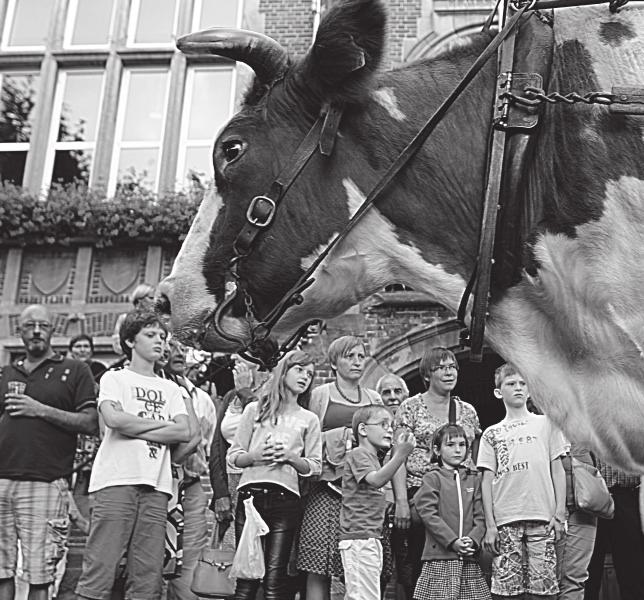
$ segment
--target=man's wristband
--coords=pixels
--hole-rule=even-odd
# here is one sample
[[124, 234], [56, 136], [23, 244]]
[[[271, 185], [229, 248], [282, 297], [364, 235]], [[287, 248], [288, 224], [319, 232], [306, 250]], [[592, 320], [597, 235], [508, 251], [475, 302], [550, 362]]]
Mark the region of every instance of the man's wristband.
[[558, 517], [559, 516], [554, 515], [553, 518], [558, 523], [563, 525], [565, 522], [565, 520]]

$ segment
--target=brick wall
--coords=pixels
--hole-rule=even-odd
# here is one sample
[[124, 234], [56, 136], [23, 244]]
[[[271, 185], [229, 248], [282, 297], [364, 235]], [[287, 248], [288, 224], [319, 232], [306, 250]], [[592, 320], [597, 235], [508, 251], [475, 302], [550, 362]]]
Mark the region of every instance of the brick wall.
[[405, 293], [380, 293], [370, 298], [362, 304], [359, 311], [351, 311], [325, 322], [325, 329], [318, 334], [309, 336], [303, 345], [303, 349], [310, 353], [317, 364], [315, 385], [333, 380], [334, 376], [325, 356], [330, 342], [343, 335], [353, 335], [363, 339], [370, 355], [375, 354], [381, 347], [398, 338], [407, 335], [410, 331], [432, 327], [453, 319], [453, 314], [443, 306], [429, 302], [416, 299], [412, 302], [405, 300]]
[[402, 335], [407, 334], [410, 330], [422, 327], [426, 328], [442, 322], [452, 317], [452, 313], [440, 305], [428, 305], [416, 307], [401, 307], [391, 306], [367, 309], [364, 314], [365, 334], [369, 338], [372, 350], [376, 350], [383, 344]]
[[387, 34], [387, 52], [385, 61], [383, 67], [388, 68], [396, 66], [402, 63], [404, 58], [403, 53], [403, 40], [411, 38], [416, 38], [418, 35], [418, 20], [421, 16], [421, 10], [422, 0], [387, 0], [388, 17]]
[[[311, 0], [259, 0], [259, 12], [264, 18], [264, 33], [280, 42], [289, 52], [293, 56], [301, 56], [306, 52], [312, 42], [313, 24], [314, 17]], [[399, 64], [403, 61], [403, 40], [417, 37], [417, 21], [421, 14], [421, 7], [423, 0], [386, 0], [388, 11], [387, 42], [387, 50], [383, 64], [386, 69]], [[322, 0], [322, 15], [326, 8], [333, 4], [335, 0]]]
[[300, 56], [306, 52], [312, 41], [313, 25], [313, 16], [311, 0], [259, 0], [259, 11], [264, 17], [265, 34], [281, 43], [292, 56]]

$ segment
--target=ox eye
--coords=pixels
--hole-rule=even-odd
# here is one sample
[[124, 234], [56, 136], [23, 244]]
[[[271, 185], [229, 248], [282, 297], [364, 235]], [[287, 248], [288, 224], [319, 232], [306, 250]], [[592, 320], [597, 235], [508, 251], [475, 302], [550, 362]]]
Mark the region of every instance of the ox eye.
[[244, 149], [244, 145], [241, 141], [235, 140], [223, 142], [222, 147], [223, 155], [226, 161], [226, 162], [230, 163], [235, 161], [241, 156]]

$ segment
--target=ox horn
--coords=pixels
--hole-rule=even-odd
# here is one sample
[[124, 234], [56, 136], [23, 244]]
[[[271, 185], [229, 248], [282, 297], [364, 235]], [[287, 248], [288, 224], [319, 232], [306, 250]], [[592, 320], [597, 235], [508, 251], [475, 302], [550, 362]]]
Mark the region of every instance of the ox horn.
[[270, 83], [282, 76], [286, 70], [288, 62], [288, 58], [286, 50], [274, 40], [260, 33], [240, 29], [218, 28], [212, 28], [179, 37], [176, 42], [178, 49], [187, 54], [212, 54], [222, 56], [243, 62], [252, 68], [259, 80], [263, 83]]

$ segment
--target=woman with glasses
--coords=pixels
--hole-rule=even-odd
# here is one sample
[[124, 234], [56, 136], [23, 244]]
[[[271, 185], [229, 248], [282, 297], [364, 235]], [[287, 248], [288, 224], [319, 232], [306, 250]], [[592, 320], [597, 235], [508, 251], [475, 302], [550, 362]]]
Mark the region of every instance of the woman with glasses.
[[407, 556], [396, 556], [404, 564], [399, 565], [398, 572], [408, 600], [412, 600], [415, 584], [420, 574], [422, 565], [421, 558], [425, 540], [424, 526], [416, 514], [410, 515], [410, 502], [422, 483], [423, 477], [433, 464], [432, 453], [434, 433], [449, 421], [451, 403], [455, 409], [455, 422], [465, 430], [470, 448], [476, 435], [480, 433], [479, 419], [473, 406], [452, 395], [458, 379], [458, 365], [455, 355], [448, 348], [436, 347], [423, 354], [419, 366], [419, 372], [427, 387], [426, 391], [404, 400], [395, 415], [395, 440], [402, 431], [414, 434], [416, 441], [416, 447], [405, 463], [398, 471], [393, 481], [396, 508], [395, 517], [396, 530], [407, 530]]

